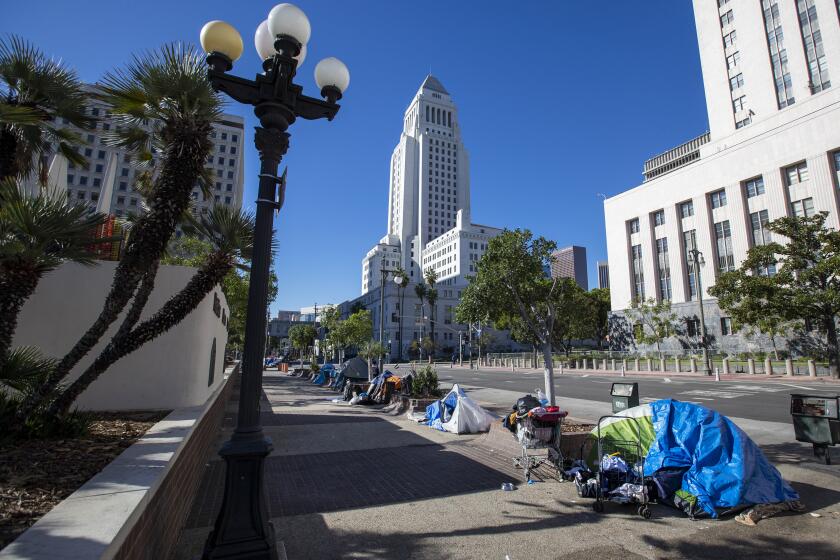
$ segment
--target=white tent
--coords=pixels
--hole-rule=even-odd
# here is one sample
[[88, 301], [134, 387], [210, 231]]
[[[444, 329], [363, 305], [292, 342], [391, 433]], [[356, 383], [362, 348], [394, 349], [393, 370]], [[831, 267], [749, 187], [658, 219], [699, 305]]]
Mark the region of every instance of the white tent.
[[[466, 395], [467, 394], [456, 383], [444, 398], [430, 406], [431, 408], [438, 404], [438, 418], [430, 418], [429, 425], [440, 430], [458, 434], [486, 432], [497, 417], [483, 409], [479, 404]], [[452, 414], [448, 416], [450, 410]]]

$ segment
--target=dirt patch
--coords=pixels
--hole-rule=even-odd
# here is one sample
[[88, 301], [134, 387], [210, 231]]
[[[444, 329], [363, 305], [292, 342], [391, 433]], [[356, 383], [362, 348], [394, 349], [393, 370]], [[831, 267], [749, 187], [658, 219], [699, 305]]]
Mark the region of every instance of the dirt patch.
[[0, 445], [0, 550], [7, 545], [61, 501], [67, 497], [100, 471], [125, 449], [134, 443], [153, 425], [166, 416], [169, 412], [116, 412], [112, 413], [94, 413], [88, 434], [77, 438], [21, 441]]
[[595, 425], [591, 424], [581, 424], [566, 422], [564, 422], [562, 426], [562, 433], [573, 433], [590, 432], [595, 429]]

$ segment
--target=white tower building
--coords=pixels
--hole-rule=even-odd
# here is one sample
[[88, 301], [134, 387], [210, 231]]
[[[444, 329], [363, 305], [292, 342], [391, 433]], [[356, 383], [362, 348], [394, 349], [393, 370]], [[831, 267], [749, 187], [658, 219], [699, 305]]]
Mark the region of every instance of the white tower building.
[[840, 87], [831, 83], [840, 80], [840, 4], [835, 0], [694, 0], [694, 10], [709, 121], [709, 131], [645, 162], [643, 183], [604, 202], [612, 307], [615, 312], [626, 309], [633, 298], [669, 299], [678, 313], [684, 314], [689, 337], [698, 334], [698, 280], [687, 260], [687, 251], [695, 246], [704, 254], [706, 263], [700, 273], [706, 306], [707, 329], [723, 350], [743, 349], [744, 342], [707, 292], [721, 273], [738, 268], [751, 247], [771, 241], [765, 224], [783, 216], [828, 212], [827, 227], [840, 228]]

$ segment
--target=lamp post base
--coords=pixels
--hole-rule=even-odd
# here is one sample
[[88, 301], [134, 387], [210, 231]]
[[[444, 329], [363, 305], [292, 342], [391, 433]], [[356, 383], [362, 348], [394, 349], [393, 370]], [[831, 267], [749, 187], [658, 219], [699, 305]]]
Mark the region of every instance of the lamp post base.
[[207, 542], [202, 558], [206, 560], [226, 559], [249, 560], [278, 560], [273, 528], [269, 522], [263, 491], [263, 466], [265, 457], [269, 455], [273, 448], [271, 441], [260, 432], [236, 433], [223, 446], [218, 454], [226, 461], [225, 487], [222, 508], [223, 514], [217, 519], [215, 527]]

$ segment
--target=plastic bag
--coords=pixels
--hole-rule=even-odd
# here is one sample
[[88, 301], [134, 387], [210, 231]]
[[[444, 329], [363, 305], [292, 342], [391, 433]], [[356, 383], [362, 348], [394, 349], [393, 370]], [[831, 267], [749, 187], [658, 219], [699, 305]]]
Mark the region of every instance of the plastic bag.
[[536, 391], [536, 396], [537, 400], [541, 403], [542, 406], [548, 406], [549, 402], [545, 395], [541, 389], [537, 388]]
[[609, 471], [621, 473], [628, 473], [628, 466], [625, 460], [617, 455], [604, 455], [601, 460], [601, 471]]

